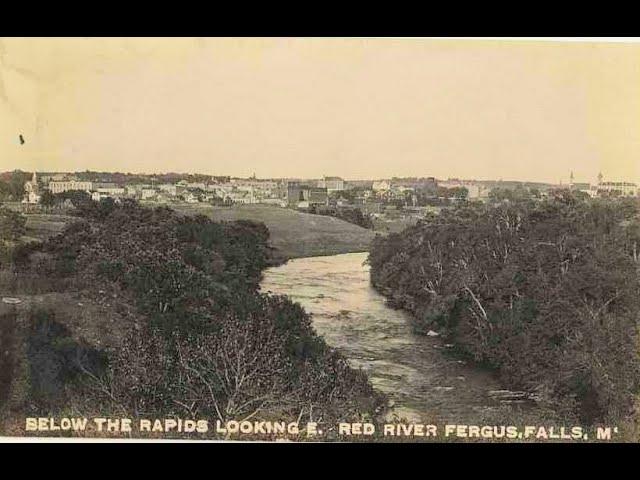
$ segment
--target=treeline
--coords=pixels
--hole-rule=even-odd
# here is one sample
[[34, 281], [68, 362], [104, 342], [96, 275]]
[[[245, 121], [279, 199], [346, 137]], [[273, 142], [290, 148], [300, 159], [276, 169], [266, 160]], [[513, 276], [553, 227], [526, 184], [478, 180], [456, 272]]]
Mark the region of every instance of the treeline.
[[468, 190], [465, 186], [448, 188], [442, 187], [417, 189], [414, 191], [407, 191], [397, 194], [382, 196], [380, 200], [383, 205], [389, 205], [394, 206], [399, 209], [412, 206], [416, 207], [433, 206], [450, 206], [468, 199]]
[[498, 370], [507, 387], [531, 391], [561, 412], [586, 422], [621, 421], [632, 417], [640, 378], [637, 331], [640, 306], [638, 274], [640, 238], [637, 203], [633, 201], [585, 200], [567, 193], [557, 198], [540, 202], [523, 201], [494, 205], [470, 204], [448, 209], [400, 233], [377, 238], [369, 257], [372, 283], [396, 305], [413, 312], [418, 331], [439, 330], [453, 340], [461, 351]]
[[186, 181], [190, 183], [207, 183], [212, 181], [227, 182], [230, 180], [230, 176], [216, 176], [200, 174], [176, 173], [172, 172], [152, 174], [140, 174], [117, 172], [107, 172], [86, 171], [82, 172], [74, 172], [70, 174], [82, 181], [102, 182], [106, 183], [125, 184], [156, 184], [169, 183], [174, 184], [180, 181]]
[[0, 202], [5, 201], [21, 201], [23, 198], [25, 193], [24, 186], [27, 181], [31, 179], [31, 174], [19, 170], [11, 172], [5, 172], [0, 174]]
[[10, 265], [13, 251], [18, 244], [20, 237], [26, 233], [26, 220], [25, 216], [20, 214], [5, 207], [0, 204], [0, 268]]
[[38, 246], [24, 246], [16, 259], [16, 268], [24, 272], [35, 271], [53, 278], [74, 280], [76, 285], [99, 297], [115, 298], [113, 307], [122, 310], [132, 307], [145, 320], [143, 325], [117, 325], [123, 342], [108, 352], [108, 362], [100, 370], [83, 363], [81, 355], [69, 355], [77, 375], [69, 377], [82, 379], [84, 404], [104, 414], [202, 417], [215, 419], [276, 418], [322, 421], [374, 413], [378, 400], [364, 374], [351, 369], [344, 358], [326, 345], [314, 332], [309, 315], [298, 305], [284, 297], [264, 295], [259, 292], [261, 273], [269, 261], [268, 231], [263, 224], [249, 221], [217, 223], [204, 216], [184, 217], [166, 207], [144, 208], [133, 201], [84, 203], [81, 199], [78, 204], [83, 220], [70, 225], [63, 233]]
[[360, 209], [356, 207], [316, 207], [311, 210], [311, 213], [322, 215], [331, 216], [368, 229], [373, 229], [374, 225], [370, 215], [366, 214]]

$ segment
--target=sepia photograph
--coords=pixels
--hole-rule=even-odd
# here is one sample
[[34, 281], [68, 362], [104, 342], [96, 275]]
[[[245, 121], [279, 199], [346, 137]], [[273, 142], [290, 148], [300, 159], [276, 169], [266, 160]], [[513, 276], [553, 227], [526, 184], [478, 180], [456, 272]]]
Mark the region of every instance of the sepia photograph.
[[637, 443], [640, 437], [640, 38], [422, 37], [8, 37], [0, 38], [0, 442], [383, 443]]

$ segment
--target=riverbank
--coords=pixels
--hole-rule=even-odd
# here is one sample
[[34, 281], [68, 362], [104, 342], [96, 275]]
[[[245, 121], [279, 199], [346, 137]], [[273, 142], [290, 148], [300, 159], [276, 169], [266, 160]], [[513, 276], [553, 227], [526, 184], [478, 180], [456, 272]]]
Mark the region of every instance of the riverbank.
[[[165, 209], [152, 210], [126, 204], [105, 215], [91, 209], [84, 212], [85, 220], [42, 244], [22, 248], [11, 270], [0, 271], [0, 290], [4, 296], [0, 317], [14, 300], [22, 314], [14, 335], [12, 318], [3, 317], [0, 346], [7, 350], [21, 349], [1, 360], [5, 375], [0, 376], [0, 432], [21, 435], [24, 431], [20, 421], [27, 415], [55, 415], [70, 411], [82, 412], [82, 416], [133, 416], [141, 402], [150, 405], [148, 414], [160, 417], [195, 415], [228, 420], [251, 418], [302, 420], [321, 418], [327, 424], [373, 416], [381, 402], [364, 375], [350, 368], [345, 360], [312, 331], [308, 315], [286, 298], [258, 295], [257, 286], [269, 256], [267, 228], [252, 222], [217, 223], [201, 218], [185, 217]], [[18, 364], [29, 376], [15, 375]], [[233, 365], [235, 377], [228, 377], [228, 365]], [[187, 393], [193, 406], [181, 404]]]
[[324, 340], [348, 359], [350, 365], [366, 374], [374, 388], [389, 400], [390, 409], [380, 421], [402, 421], [443, 424], [447, 423], [477, 425], [488, 424], [542, 424], [553, 417], [551, 413], [518, 396], [518, 392], [507, 392], [494, 373], [456, 355], [453, 346], [442, 336], [417, 335], [413, 329], [411, 315], [405, 311], [391, 308], [386, 301], [370, 284], [366, 253], [350, 253], [341, 255], [294, 259], [282, 266], [265, 270], [261, 284], [261, 291], [287, 295], [312, 315], [313, 327]]
[[612, 201], [567, 202], [552, 199], [538, 204], [521, 203], [470, 207], [440, 215], [436, 220], [375, 241], [370, 256], [372, 283], [389, 299], [389, 303], [412, 313], [417, 330], [426, 333], [430, 330], [444, 333], [461, 352], [495, 369], [506, 387], [527, 392], [562, 415], [586, 425], [608, 422], [633, 428], [640, 366], [637, 348], [638, 283], [634, 231], [624, 227], [624, 221], [630, 222], [635, 214], [633, 204], [625, 211]]

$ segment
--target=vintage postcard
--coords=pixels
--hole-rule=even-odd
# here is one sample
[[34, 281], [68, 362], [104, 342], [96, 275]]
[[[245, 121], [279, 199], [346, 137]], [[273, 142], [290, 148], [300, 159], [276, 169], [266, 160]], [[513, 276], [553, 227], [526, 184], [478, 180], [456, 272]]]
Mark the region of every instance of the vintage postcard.
[[298, 38], [0, 38], [0, 436], [3, 440], [160, 440], [304, 442], [637, 442], [640, 402], [640, 39]]

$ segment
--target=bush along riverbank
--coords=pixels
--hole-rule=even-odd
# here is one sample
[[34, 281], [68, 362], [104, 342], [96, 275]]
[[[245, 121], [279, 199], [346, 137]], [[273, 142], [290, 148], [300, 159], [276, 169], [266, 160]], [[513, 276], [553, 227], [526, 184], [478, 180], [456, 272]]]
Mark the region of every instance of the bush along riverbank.
[[640, 371], [637, 334], [640, 305], [638, 273], [640, 240], [637, 202], [624, 200], [585, 200], [566, 195], [539, 202], [521, 202], [484, 205], [470, 204], [441, 212], [400, 233], [376, 238], [369, 259], [372, 285], [388, 297], [391, 304], [412, 312], [418, 331], [437, 330], [448, 336], [458, 348], [478, 361], [496, 369], [506, 387], [527, 391], [568, 418], [590, 425], [610, 422], [616, 425], [625, 425], [633, 436]]
[[[182, 216], [165, 207], [149, 209], [127, 201], [120, 205], [104, 202], [78, 204], [82, 219], [44, 243], [24, 245], [14, 255], [15, 278], [41, 276], [51, 279], [51, 289], [23, 314], [26, 342], [24, 363], [31, 366], [53, 365], [48, 369], [32, 368], [31, 385], [25, 388], [22, 404], [11, 409], [33, 416], [73, 411], [86, 416], [149, 418], [205, 418], [211, 421], [258, 420], [310, 421], [329, 426], [339, 421], [371, 419], [383, 403], [363, 374], [350, 368], [345, 359], [314, 333], [309, 314], [283, 296], [268, 296], [257, 291], [262, 271], [270, 262], [269, 233], [263, 224], [247, 221], [215, 222], [201, 215]], [[106, 319], [94, 314], [79, 322], [71, 307], [63, 307], [53, 300], [56, 295], [74, 299], [73, 310], [101, 309]], [[15, 296], [37, 293], [24, 291]]]

